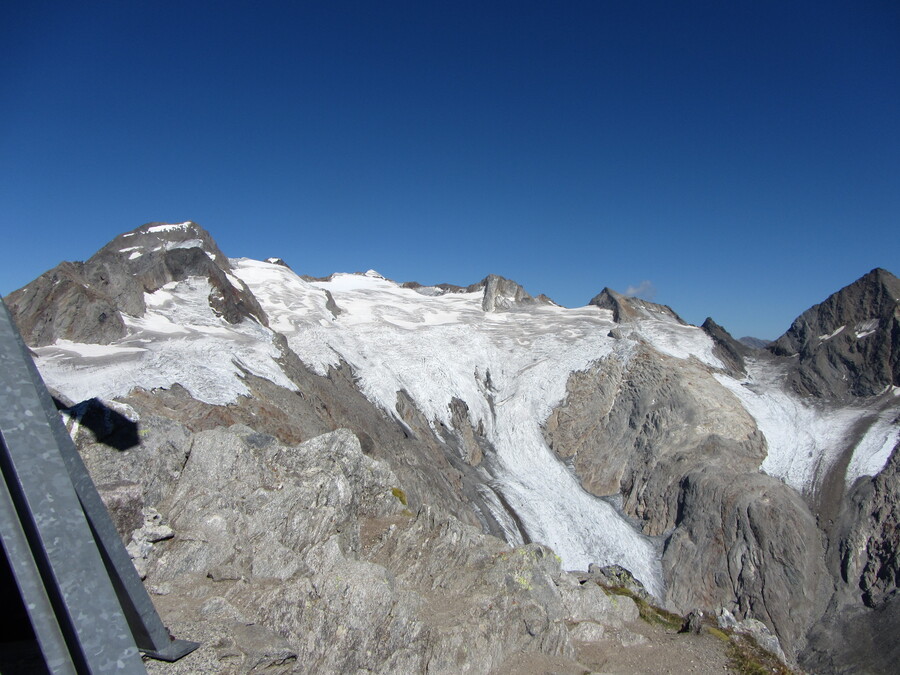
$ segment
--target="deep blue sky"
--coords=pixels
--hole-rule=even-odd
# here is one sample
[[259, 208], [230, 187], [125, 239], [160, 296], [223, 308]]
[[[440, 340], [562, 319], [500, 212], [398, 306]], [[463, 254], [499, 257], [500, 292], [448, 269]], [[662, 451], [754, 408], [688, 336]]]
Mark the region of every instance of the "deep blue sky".
[[801, 311], [878, 265], [900, 275], [900, 4], [893, 0], [673, 2], [339, 2], [18, 2], [0, 3], [0, 293], [6, 294], [63, 260], [84, 260], [114, 236], [149, 221], [197, 221], [211, 232], [228, 256], [284, 257], [297, 272], [316, 275], [373, 268], [393, 279], [469, 284], [490, 273], [502, 274], [569, 306], [583, 305], [606, 285], [623, 292], [642, 285], [694, 324], [710, 315], [737, 336], [777, 337]]

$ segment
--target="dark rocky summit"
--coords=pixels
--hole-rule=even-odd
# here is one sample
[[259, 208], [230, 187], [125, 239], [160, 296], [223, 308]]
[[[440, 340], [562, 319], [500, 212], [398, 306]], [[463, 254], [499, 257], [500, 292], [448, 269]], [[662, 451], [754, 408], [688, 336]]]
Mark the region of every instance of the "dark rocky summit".
[[798, 392], [822, 398], [837, 399], [881, 394], [890, 386], [900, 386], [900, 280], [888, 271], [876, 268], [858, 280], [830, 296], [823, 302], [810, 308], [796, 319], [788, 331], [768, 347], [775, 355], [795, 357], [796, 365], [789, 381]]
[[61, 338], [79, 342], [106, 344], [125, 335], [124, 314], [140, 318], [145, 312], [144, 293], [155, 291], [170, 282], [193, 277], [205, 278], [210, 284], [209, 305], [220, 315], [232, 324], [249, 317], [266, 326], [267, 320], [255, 297], [230, 271], [229, 263], [208, 232], [195, 223], [172, 225], [151, 223], [117, 237], [84, 263], [62, 263], [23, 288], [10, 294], [5, 300], [15, 317], [21, 333], [30, 346], [48, 345]]

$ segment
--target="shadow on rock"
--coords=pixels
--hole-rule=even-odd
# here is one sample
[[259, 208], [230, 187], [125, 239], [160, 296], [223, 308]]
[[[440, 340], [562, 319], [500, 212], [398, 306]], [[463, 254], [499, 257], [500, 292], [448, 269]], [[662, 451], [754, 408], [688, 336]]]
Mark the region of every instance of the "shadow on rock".
[[111, 408], [95, 397], [72, 406], [68, 406], [54, 396], [53, 400], [58, 410], [93, 433], [96, 441], [120, 451], [127, 450], [140, 445], [138, 423], [131, 420], [126, 416]]

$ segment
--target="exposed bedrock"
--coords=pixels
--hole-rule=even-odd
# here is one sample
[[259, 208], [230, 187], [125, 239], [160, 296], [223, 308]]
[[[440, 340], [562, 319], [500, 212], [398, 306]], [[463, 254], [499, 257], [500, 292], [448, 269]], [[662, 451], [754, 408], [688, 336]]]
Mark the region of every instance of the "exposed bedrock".
[[59, 338], [88, 343], [107, 344], [125, 335], [126, 329], [115, 299], [90, 284], [85, 276], [84, 263], [64, 262], [39, 277], [26, 286], [8, 295], [5, 300], [26, 343], [35, 347], [54, 343]]
[[684, 320], [669, 306], [655, 303], [635, 297], [621, 294], [607, 287], [592, 299], [589, 304], [604, 309], [612, 310], [614, 322], [621, 323], [639, 320], [644, 318], [659, 319], [671, 319], [685, 325]]
[[900, 445], [898, 443], [884, 469], [876, 477], [864, 477], [858, 480], [849, 493], [839, 517], [836, 545], [831, 552], [830, 562], [839, 564], [840, 579], [846, 584], [845, 591], [847, 596], [857, 599], [870, 608], [877, 608], [895, 594], [900, 586]]
[[862, 477], [851, 487], [844, 501], [833, 530], [827, 558], [829, 569], [838, 584], [823, 621], [810, 632], [809, 647], [802, 656], [802, 664], [811, 671], [836, 673], [893, 672], [900, 657], [900, 642], [885, 637], [900, 635], [900, 494], [900, 444], [897, 444], [885, 468], [876, 477]]
[[552, 413], [545, 426], [545, 435], [552, 449], [572, 467], [586, 489], [596, 495], [622, 495], [624, 512], [638, 520], [647, 535], [668, 535], [663, 557], [668, 603], [678, 611], [730, 609], [738, 618], [751, 617], [761, 620], [777, 633], [790, 657], [802, 646], [805, 629], [821, 615], [829, 578], [825, 567], [822, 537], [808, 507], [794, 490], [757, 470], [765, 455], [765, 442], [754, 422], [734, 397], [720, 386], [706, 367], [696, 362], [674, 359], [642, 347], [627, 361], [602, 360], [589, 370], [571, 375], [566, 401]]
[[549, 302], [548, 298], [540, 300], [534, 298], [525, 291], [523, 287], [516, 282], [494, 274], [485, 277], [481, 282], [467, 287], [467, 292], [473, 292], [484, 289], [484, 294], [482, 302], [483, 311], [490, 312], [513, 309], [518, 306], [530, 304], [537, 302]]
[[[149, 672], [182, 673], [310, 672], [455, 673], [521, 672], [512, 664], [550, 658], [562, 672], [586, 672], [575, 660], [578, 641], [613, 637], [607, 648], [616, 650], [638, 638], [625, 626], [639, 616], [636, 605], [628, 598], [607, 596], [598, 586], [561, 571], [557, 557], [538, 544], [512, 548], [432, 505], [412, 511], [401, 502], [401, 481], [386, 463], [368, 456], [350, 430], [341, 429], [295, 445], [280, 444], [273, 436], [239, 425], [194, 433], [170, 421], [161, 426], [148, 416], [142, 442], [157, 449], [177, 447], [178, 465], [160, 474], [152, 463], [153, 452], [132, 454], [128, 463], [111, 460], [118, 451], [100, 446], [89, 449], [96, 459], [106, 452], [107, 476], [121, 484], [135, 474], [146, 495], [154, 492], [163, 523], [151, 523], [137, 530], [130, 550], [165, 621], [174, 634], [202, 641], [201, 649], [175, 664], [148, 663]], [[166, 531], [164, 536], [143, 536], [153, 529]]]
[[718, 465], [734, 471], [755, 471], [765, 456], [764, 442], [754, 422], [733, 396], [723, 389], [702, 364], [664, 356], [649, 347], [639, 348], [628, 360], [606, 359], [598, 362], [589, 370], [571, 374], [566, 401], [549, 416], [544, 432], [551, 449], [572, 465], [584, 488], [596, 495], [623, 494], [625, 511], [642, 520], [646, 534], [659, 535], [676, 525], [681, 478], [695, 465]]
[[799, 495], [779, 481], [763, 474], [735, 473], [713, 468], [697, 467], [683, 478], [678, 524], [667, 540], [663, 563], [669, 585], [667, 599], [676, 607], [726, 608], [739, 618], [751, 617], [762, 621], [776, 633], [785, 652], [792, 658], [805, 646], [805, 632], [822, 614], [832, 585], [823, 560], [823, 543], [814, 518]]
[[752, 348], [735, 339], [721, 326], [716, 323], [711, 317], [707, 317], [701, 327], [715, 342], [714, 353], [730, 370], [733, 376], [740, 377], [746, 373], [745, 356], [752, 352]]

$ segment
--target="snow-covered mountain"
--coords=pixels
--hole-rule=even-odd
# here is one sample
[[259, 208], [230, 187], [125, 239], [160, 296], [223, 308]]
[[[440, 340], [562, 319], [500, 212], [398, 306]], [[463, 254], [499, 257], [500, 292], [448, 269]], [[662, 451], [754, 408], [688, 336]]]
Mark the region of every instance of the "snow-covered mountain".
[[900, 441], [900, 285], [890, 273], [878, 269], [800, 317], [788, 333], [765, 350], [746, 348], [709, 320], [702, 328], [686, 324], [672, 309], [605, 290], [584, 308], [565, 308], [529, 294], [516, 283], [493, 275], [469, 287], [399, 284], [372, 271], [317, 280], [298, 275], [279, 259], [226, 258], [207, 232], [194, 223], [146, 225], [118, 237], [85, 263], [65, 263], [5, 298], [48, 386], [71, 404], [97, 397], [133, 415], [163, 415], [198, 431], [238, 421], [292, 443], [342, 426], [354, 430], [367, 454], [389, 461], [412, 508], [431, 503], [514, 544], [536, 542], [552, 547], [568, 570], [615, 563], [630, 570], [660, 602], [683, 614], [695, 608], [760, 619], [779, 637], [788, 658], [807, 658], [821, 667], [828, 632], [815, 631], [849, 610], [887, 617], [900, 612], [895, 589], [900, 570], [898, 530], [873, 530], [859, 494], [876, 489], [890, 503], [900, 488], [885, 476]]

